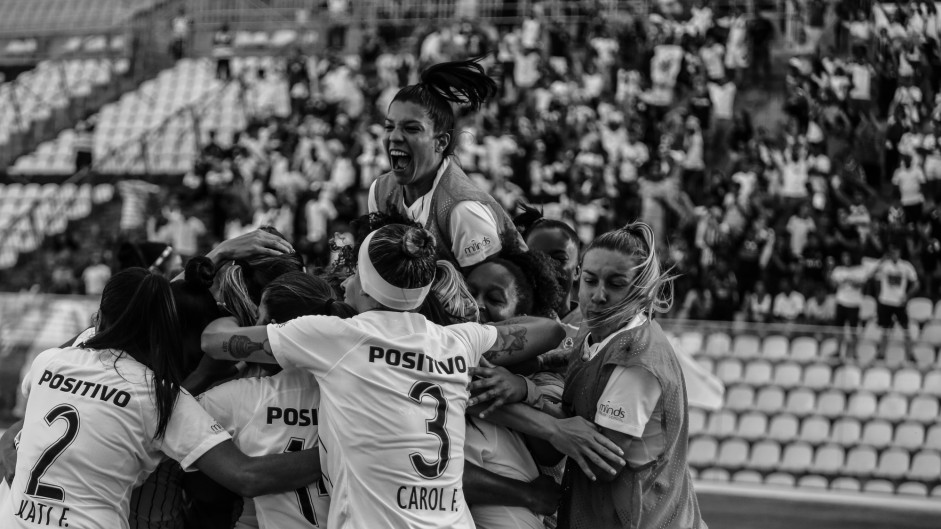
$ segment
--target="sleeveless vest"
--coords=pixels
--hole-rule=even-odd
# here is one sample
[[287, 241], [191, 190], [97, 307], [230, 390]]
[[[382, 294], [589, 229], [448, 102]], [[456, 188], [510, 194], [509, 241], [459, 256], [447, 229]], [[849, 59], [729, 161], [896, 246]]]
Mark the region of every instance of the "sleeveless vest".
[[654, 461], [639, 468], [626, 468], [610, 483], [591, 482], [573, 461], [569, 461], [563, 485], [563, 500], [559, 515], [559, 529], [615, 529], [707, 529], [701, 517], [688, 466], [688, 419], [686, 389], [681, 368], [669, 343], [658, 323], [649, 321], [636, 328], [624, 332], [589, 361], [582, 360], [581, 350], [588, 333], [583, 330], [570, 361], [563, 398], [563, 407], [572, 414], [593, 421], [599, 400], [615, 366], [644, 368], [656, 377], [661, 386], [662, 422], [665, 441], [664, 452]]
[[[434, 191], [430, 204], [430, 214], [424, 227], [434, 235], [437, 247], [438, 258], [450, 261], [459, 268], [461, 267], [452, 251], [453, 240], [449, 230], [451, 214], [456, 203], [466, 201], [475, 201], [489, 207], [495, 219], [503, 250], [518, 247], [525, 251], [525, 245], [510, 217], [504, 209], [488, 194], [479, 189], [452, 159]], [[404, 186], [398, 185], [392, 173], [388, 172], [379, 177], [375, 187], [377, 211], [384, 213], [396, 212], [407, 217], [407, 212], [402, 210], [400, 205], [404, 203]]]

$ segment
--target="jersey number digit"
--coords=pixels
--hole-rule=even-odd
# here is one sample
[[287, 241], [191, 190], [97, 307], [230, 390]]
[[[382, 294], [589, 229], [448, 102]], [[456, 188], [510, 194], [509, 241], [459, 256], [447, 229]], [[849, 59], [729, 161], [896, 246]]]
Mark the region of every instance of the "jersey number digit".
[[42, 476], [61, 454], [74, 440], [78, 433], [80, 426], [79, 412], [69, 404], [61, 404], [52, 409], [45, 417], [46, 424], [50, 426], [57, 420], [64, 420], [67, 425], [66, 432], [42, 453], [30, 473], [25, 492], [29, 496], [59, 501], [64, 501], [64, 490], [60, 487], [50, 484], [41, 482]]
[[448, 403], [444, 396], [442, 388], [438, 385], [425, 381], [420, 381], [413, 385], [408, 394], [409, 398], [420, 404], [423, 398], [427, 396], [436, 401], [436, 415], [431, 419], [426, 420], [426, 433], [436, 436], [440, 440], [439, 456], [436, 461], [429, 462], [418, 451], [410, 454], [411, 463], [418, 474], [427, 479], [436, 479], [443, 474], [450, 460], [450, 440], [447, 430], [445, 429]]
[[[296, 495], [301, 513], [306, 520], [314, 526], [318, 526], [316, 515], [309, 489], [305, 486], [294, 490]], [[291, 438], [284, 452], [294, 452], [303, 450], [304, 444], [304, 439], [300, 438]]]

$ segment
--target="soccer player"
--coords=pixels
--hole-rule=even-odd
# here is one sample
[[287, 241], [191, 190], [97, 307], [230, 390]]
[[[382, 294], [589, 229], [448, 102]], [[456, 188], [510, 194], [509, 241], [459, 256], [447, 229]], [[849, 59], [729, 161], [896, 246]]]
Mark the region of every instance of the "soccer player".
[[427, 230], [390, 224], [369, 234], [360, 246], [355, 274], [345, 282], [346, 301], [362, 314], [350, 319], [313, 315], [266, 327], [232, 328], [230, 320], [218, 320], [203, 333], [203, 350], [218, 359], [276, 362], [286, 368], [297, 367], [311, 372], [321, 385], [320, 448], [325, 465], [323, 478], [331, 497], [328, 527], [473, 528], [461, 487], [469, 368], [477, 365], [481, 357], [512, 358], [553, 347], [564, 336], [561, 326], [552, 320], [532, 318], [497, 327], [471, 323], [440, 327], [417, 313], [435, 278], [437, 252], [433, 236]]
[[75, 348], [48, 350], [38, 356], [22, 386], [28, 399], [10, 494], [0, 506], [0, 528], [56, 527], [106, 527], [127, 528], [130, 493], [167, 455], [180, 462], [184, 469], [198, 468], [215, 480], [247, 497], [292, 489], [308, 484], [320, 469], [317, 453], [312, 451], [252, 458], [240, 453], [223, 429], [180, 386], [182, 332], [168, 280], [138, 267], [112, 276], [103, 291], [97, 333]]

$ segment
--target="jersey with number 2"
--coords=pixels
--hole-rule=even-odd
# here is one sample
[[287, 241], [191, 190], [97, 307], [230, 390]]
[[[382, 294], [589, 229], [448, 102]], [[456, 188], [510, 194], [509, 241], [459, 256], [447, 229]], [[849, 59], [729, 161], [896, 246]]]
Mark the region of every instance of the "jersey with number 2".
[[308, 369], [321, 385], [320, 448], [324, 479], [331, 496], [328, 527], [351, 529], [393, 528], [426, 529], [448, 528], [463, 529], [475, 527], [463, 497], [462, 482], [468, 371], [497, 340], [496, 328], [472, 323], [445, 327], [433, 324], [419, 314], [371, 311], [349, 319], [318, 316], [301, 317], [285, 324], [268, 325], [268, 334], [274, 356], [281, 365]]

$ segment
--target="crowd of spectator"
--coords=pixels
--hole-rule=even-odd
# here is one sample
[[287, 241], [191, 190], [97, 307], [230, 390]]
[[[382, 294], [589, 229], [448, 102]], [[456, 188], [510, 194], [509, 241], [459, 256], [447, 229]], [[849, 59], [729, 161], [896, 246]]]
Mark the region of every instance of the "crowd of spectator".
[[[638, 217], [654, 226], [677, 276], [675, 315], [698, 319], [834, 323], [850, 322], [864, 293], [879, 295], [881, 315], [916, 294], [938, 297], [941, 222], [938, 197], [941, 174], [941, 108], [935, 105], [941, 70], [936, 14], [932, 4], [914, 3], [872, 8], [852, 3], [807, 2], [806, 39], [813, 53], [772, 68], [772, 37], [782, 29], [760, 13], [748, 14], [735, 4], [724, 10], [701, 3], [680, 17], [666, 7], [643, 18], [595, 19], [568, 24], [543, 16], [537, 8], [518, 25], [495, 27], [468, 21], [420, 30], [413, 46], [383, 41], [383, 34], [367, 35], [359, 54], [306, 57], [298, 50], [286, 59], [283, 72], [260, 72], [259, 78], [282, 76], [291, 98], [291, 114], [282, 117], [261, 111], [245, 131], [230, 139], [210, 136], [183, 192], [176, 191], [148, 228], [148, 236], [186, 247], [222, 240], [266, 224], [276, 226], [316, 266], [329, 260], [328, 239], [365, 211], [365, 192], [389, 164], [381, 142], [383, 114], [397, 88], [416, 81], [420, 67], [443, 60], [481, 55], [501, 88], [498, 100], [460, 124], [458, 157], [464, 170], [511, 212], [523, 201], [573, 225], [583, 240]], [[745, 93], [784, 96], [783, 112], [776, 114], [743, 101]]]

